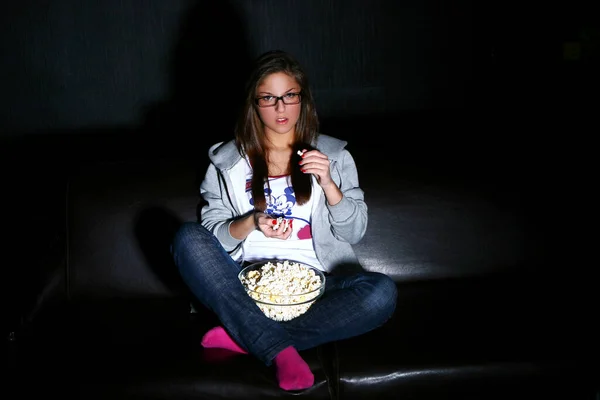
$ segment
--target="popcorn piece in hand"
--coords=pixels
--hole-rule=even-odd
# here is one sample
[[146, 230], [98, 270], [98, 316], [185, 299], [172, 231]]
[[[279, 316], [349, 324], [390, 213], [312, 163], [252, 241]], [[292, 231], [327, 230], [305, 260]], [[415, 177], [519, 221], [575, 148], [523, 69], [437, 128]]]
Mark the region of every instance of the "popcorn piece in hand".
[[274, 224], [272, 230], [277, 230], [281, 224], [282, 223], [284, 223], [284, 227], [283, 232], [286, 232], [289, 226], [290, 220], [291, 219], [286, 219], [282, 217], [278, 217], [275, 226]]
[[298, 149], [297, 153], [300, 157], [301, 156], [305, 153], [303, 151], [299, 150]]

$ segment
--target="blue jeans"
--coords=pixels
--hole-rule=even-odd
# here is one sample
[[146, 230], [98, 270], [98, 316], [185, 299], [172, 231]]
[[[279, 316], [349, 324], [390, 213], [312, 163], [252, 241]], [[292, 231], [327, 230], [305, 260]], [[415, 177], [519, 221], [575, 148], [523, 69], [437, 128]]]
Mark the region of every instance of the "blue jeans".
[[183, 280], [201, 303], [215, 313], [234, 341], [269, 366], [275, 356], [288, 346], [293, 346], [299, 351], [317, 346], [324, 343], [359, 335], [381, 326], [392, 316], [396, 305], [397, 291], [394, 281], [384, 274], [373, 272], [363, 272], [350, 276], [327, 276], [325, 294], [304, 314], [292, 320], [283, 322], [275, 321], [266, 317], [246, 292], [238, 278], [241, 265], [234, 261], [221, 245], [217, 238], [199, 223], [187, 222], [180, 227], [173, 241], [172, 254]]

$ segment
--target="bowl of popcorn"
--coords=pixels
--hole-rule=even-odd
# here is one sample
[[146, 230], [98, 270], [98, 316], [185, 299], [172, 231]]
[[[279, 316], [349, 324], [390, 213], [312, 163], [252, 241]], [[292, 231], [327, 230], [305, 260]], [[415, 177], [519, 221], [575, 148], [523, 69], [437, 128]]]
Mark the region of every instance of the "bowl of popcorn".
[[249, 265], [241, 270], [238, 277], [249, 295], [265, 315], [271, 319], [278, 321], [289, 321], [305, 313], [324, 292], [326, 278], [322, 271], [310, 265], [290, 260], [268, 260]]

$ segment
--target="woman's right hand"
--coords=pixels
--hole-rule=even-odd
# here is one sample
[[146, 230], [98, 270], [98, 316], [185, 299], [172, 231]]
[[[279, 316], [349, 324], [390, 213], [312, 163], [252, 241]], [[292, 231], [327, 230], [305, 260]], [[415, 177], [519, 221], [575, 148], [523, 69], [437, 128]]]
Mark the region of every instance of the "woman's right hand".
[[277, 218], [274, 218], [264, 213], [265, 212], [255, 211], [254, 214], [254, 221], [256, 228], [262, 232], [266, 237], [276, 238], [280, 239], [285, 240], [289, 238], [292, 232], [293, 226], [293, 219], [289, 220], [288, 228], [284, 229], [286, 224], [281, 223], [277, 229], [273, 229], [277, 224]]

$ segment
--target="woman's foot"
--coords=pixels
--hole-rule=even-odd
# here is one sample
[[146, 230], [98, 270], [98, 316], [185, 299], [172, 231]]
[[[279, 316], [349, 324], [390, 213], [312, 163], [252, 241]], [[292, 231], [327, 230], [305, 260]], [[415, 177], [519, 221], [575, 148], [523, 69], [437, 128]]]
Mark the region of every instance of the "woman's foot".
[[295, 348], [290, 346], [280, 352], [273, 360], [276, 368], [276, 374], [280, 387], [285, 390], [299, 390], [311, 387], [314, 383], [314, 377], [308, 365], [301, 357]]
[[208, 348], [220, 348], [229, 350], [240, 353], [247, 354], [247, 351], [240, 347], [228, 334], [222, 326], [218, 326], [208, 331], [203, 337], [201, 343], [203, 347]]

